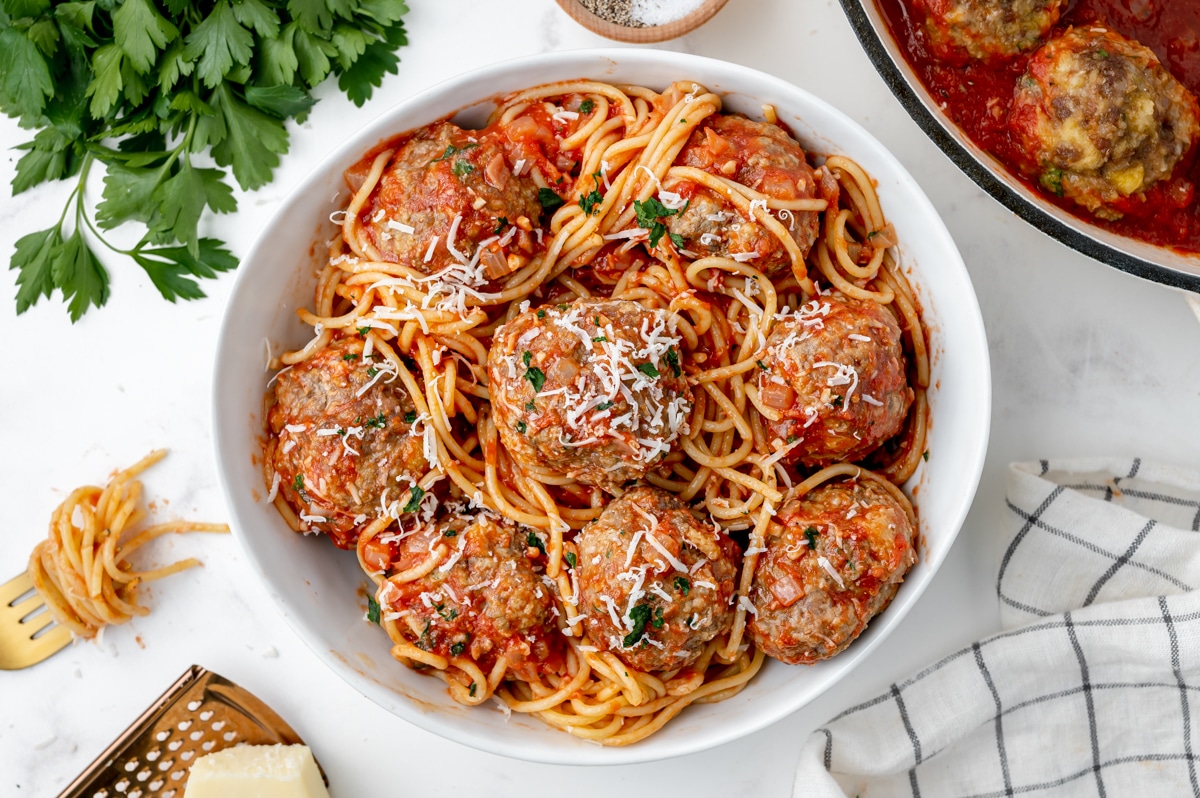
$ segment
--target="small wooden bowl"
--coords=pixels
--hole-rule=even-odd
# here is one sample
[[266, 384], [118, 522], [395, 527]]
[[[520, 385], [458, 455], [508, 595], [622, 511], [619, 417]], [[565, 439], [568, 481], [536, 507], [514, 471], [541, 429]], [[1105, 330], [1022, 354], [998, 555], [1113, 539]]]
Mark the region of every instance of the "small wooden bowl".
[[596, 34], [618, 41], [641, 44], [659, 42], [675, 38], [688, 33], [705, 23], [725, 5], [728, 0], [706, 0], [695, 10], [680, 18], [665, 24], [643, 27], [632, 27], [615, 24], [600, 17], [589, 10], [578, 0], [557, 0], [558, 5], [579, 24]]

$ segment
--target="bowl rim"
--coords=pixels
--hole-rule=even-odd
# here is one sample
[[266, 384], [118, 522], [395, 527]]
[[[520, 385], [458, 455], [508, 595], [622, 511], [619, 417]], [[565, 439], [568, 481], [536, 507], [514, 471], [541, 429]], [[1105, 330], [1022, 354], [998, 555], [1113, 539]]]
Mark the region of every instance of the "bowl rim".
[[883, 36], [892, 36], [891, 32], [878, 30], [865, 8], [867, 3], [874, 5], [874, 0], [839, 0], [844, 12], [856, 36], [876, 70], [893, 95], [918, 126], [958, 168], [997, 202], [1043, 233], [1094, 260], [1140, 278], [1190, 292], [1200, 292], [1200, 274], [1192, 274], [1124, 252], [1062, 222], [1021, 194], [964, 146], [954, 134], [960, 129], [947, 117], [932, 111], [907, 78], [886, 45]]
[[[382, 136], [394, 135], [395, 116], [435, 96], [480, 81], [483, 76], [535, 67], [551, 72], [605, 62], [633, 69], [660, 69], [665, 66], [684, 76], [703, 67], [753, 76], [756, 95], [773, 91], [800, 94], [810, 106], [836, 118], [890, 159], [896, 176], [911, 192], [904, 198], [921, 206], [921, 215], [950, 246], [952, 277], [961, 280], [964, 322], [971, 332], [969, 345], [956, 342], [956, 358], [974, 364], [973, 399], [961, 412], [962, 424], [979, 435], [972, 449], [963, 448], [961, 471], [966, 477], [963, 490], [948, 501], [939, 528], [944, 530], [945, 543], [932, 551], [925, 547], [922, 563], [929, 571], [888, 607], [886, 626], [869, 629], [852, 649], [838, 656], [843, 666], [829, 686], [841, 682], [891, 634], [923, 596], [948, 555], [963, 526], [981, 480], [990, 435], [991, 373], [986, 335], [976, 293], [957, 247], [935, 207], [902, 163], [877, 138], [841, 110], [798, 85], [753, 68], [702, 56], [655, 49], [597, 48], [546, 53], [498, 61], [449, 78], [412, 95], [387, 108], [331, 150], [293, 188], [268, 219], [243, 258], [224, 311], [213, 364], [212, 405], [213, 440], [218, 474], [235, 536], [289, 627], [331, 672], [385, 711], [426, 731], [482, 751], [528, 761], [561, 765], [623, 765], [657, 761], [697, 753], [745, 737], [783, 719], [815, 699], [819, 693], [799, 701], [761, 701], [755, 711], [730, 724], [719, 724], [706, 735], [653, 746], [643, 744], [614, 748], [597, 745], [548, 749], [521, 736], [494, 736], [456, 723], [451, 712], [423, 712], [405, 696], [380, 685], [325, 645], [326, 636], [311, 614], [293, 612], [293, 607], [273, 584], [240, 513], [246, 486], [232, 483], [232, 471], [226, 465], [244, 456], [243, 420], [224, 413], [227, 372], [223, 365], [236, 359], [244, 344], [230, 332], [236, 324], [237, 297], [245, 294], [252, 271], [244, 267], [270, 246], [268, 235], [288, 214], [291, 198], [302, 193], [350, 153], [364, 151]], [[374, 694], [383, 689], [411, 712], [397, 711]], [[474, 91], [475, 104], [493, 96], [484, 91]], [[726, 91], [745, 91], [733, 86]]]

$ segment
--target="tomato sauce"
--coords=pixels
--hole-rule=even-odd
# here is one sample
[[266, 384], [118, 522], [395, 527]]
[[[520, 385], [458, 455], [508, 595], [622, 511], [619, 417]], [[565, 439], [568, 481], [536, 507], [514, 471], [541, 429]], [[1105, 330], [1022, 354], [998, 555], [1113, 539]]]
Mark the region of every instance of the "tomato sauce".
[[[1194, 159], [1186, 170], [1149, 188], [1141, 211], [1112, 222], [1094, 217], [1069, 200], [1052, 195], [1016, 171], [1022, 154], [1007, 125], [1017, 78], [1024, 72], [1032, 51], [998, 64], [945, 65], [932, 55], [921, 14], [912, 9], [912, 0], [875, 0], [902, 53], [941, 108], [971, 140], [1003, 162], [1020, 181], [1066, 211], [1121, 235], [1184, 251], [1200, 253], [1200, 208], [1194, 200], [1194, 186], [1200, 183], [1200, 158]], [[1062, 16], [1051, 36], [1070, 26], [1101, 24], [1152, 49], [1171, 74], [1193, 93], [1200, 96], [1200, 3], [1193, 0], [1077, 0]]]

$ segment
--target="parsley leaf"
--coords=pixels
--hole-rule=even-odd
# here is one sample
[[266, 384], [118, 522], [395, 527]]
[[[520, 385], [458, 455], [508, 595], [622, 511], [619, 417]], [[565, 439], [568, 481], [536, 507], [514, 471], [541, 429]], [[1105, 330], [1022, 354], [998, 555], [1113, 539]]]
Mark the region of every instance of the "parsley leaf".
[[473, 172], [475, 168], [471, 163], [463, 159], [459, 159], [454, 162], [452, 171], [455, 176], [461, 178]]
[[595, 106], [594, 101], [589, 98], [582, 102], [579, 107], [579, 113], [584, 114], [588, 114], [592, 112]]
[[179, 33], [178, 29], [159, 14], [157, 10], [149, 0], [125, 0], [112, 13], [114, 39], [124, 52], [130, 64], [138, 73], [145, 74], [150, 70], [158, 53], [169, 42], [175, 39]]
[[604, 196], [600, 190], [600, 180], [601, 174], [598, 172], [591, 175], [595, 183], [595, 188], [587, 194], [580, 197], [579, 201], [579, 205], [586, 215], [592, 215], [594, 210], [599, 211], [599, 206], [603, 203]]
[[417, 415], [415, 411], [409, 411], [405, 413], [404, 419], [405, 423], [409, 424], [413, 424], [416, 420]]
[[525, 373], [524, 378], [530, 381], [534, 389], [535, 393], [540, 392], [545, 380], [545, 375], [538, 367], [529, 367]]
[[[191, 156], [210, 154], [247, 191], [268, 183], [289, 143], [285, 119], [303, 120], [315, 102], [310, 91], [330, 74], [338, 75], [341, 88], [360, 106], [398, 62], [394, 51], [408, 42], [401, 19], [409, 9], [403, 0], [216, 0], [198, 5], [177, 0], [114, 0], [52, 3], [47, 0], [3, 0], [0, 16], [0, 110], [37, 132], [23, 145], [13, 181], [14, 195], [44, 182], [77, 176], [60, 219], [49, 229], [23, 237], [9, 264], [16, 270], [18, 312], [61, 290], [73, 320], [108, 299], [108, 275], [78, 230], [90, 225], [105, 246], [142, 266], [165, 299], [203, 297], [195, 278], [212, 277], [237, 265], [222, 243], [199, 238], [203, 214], [231, 212], [237, 207], [226, 171], [194, 163]], [[92, 219], [86, 217], [85, 193], [91, 164], [98, 161], [107, 166], [103, 194]], [[127, 249], [114, 246], [99, 233], [131, 222], [147, 226], [143, 238]]]
[[530, 530], [527, 535], [526, 543], [529, 548], [536, 548], [544, 557], [546, 554], [545, 546], [540, 538], [534, 531]]
[[212, 11], [185, 39], [184, 57], [196, 63], [196, 73], [207, 87], [213, 88], [220, 84], [235, 65], [249, 64], [252, 56], [253, 35], [239, 24], [226, 0], [218, 0]]
[[675, 377], [679, 378], [682, 374], [679, 355], [673, 347], [668, 349], [666, 355], [666, 359], [672, 370]]
[[367, 620], [372, 623], [379, 624], [381, 616], [381, 608], [374, 596], [368, 595], [368, 603]]
[[[466, 645], [466, 641], [457, 641], [451, 645], [450, 652], [452, 656], [460, 656], [464, 650]], [[474, 693], [474, 686], [472, 683], [472, 696]]]
[[520, 420], [516, 423], [515, 427], [518, 433], [525, 434], [527, 430], [527, 425], [524, 420]]
[[661, 376], [657, 368], [653, 364], [646, 362], [648, 363], [643, 363], [636, 366], [637, 370], [650, 377], [657, 378]]
[[403, 512], [407, 513], [416, 512], [419, 508], [425, 492], [421, 487], [414, 485], [410, 489], [410, 499], [403, 508]]
[[[668, 217], [679, 214], [681, 210], [667, 208], [658, 198], [653, 196], [644, 201], [634, 201], [636, 217], [639, 226], [649, 231], [649, 243], [651, 250], [657, 246], [663, 235], [667, 233], [667, 228], [659, 219], [663, 217]], [[682, 239], [676, 245], [682, 247]]]
[[643, 637], [647, 623], [651, 620], [652, 608], [650, 604], [638, 604], [628, 611], [627, 617], [634, 622], [631, 631], [622, 639], [622, 645], [627, 648], [633, 646]]
[[565, 203], [552, 188], [543, 187], [538, 189], [538, 199], [543, 209], [548, 213], [552, 213]]
[[577, 565], [577, 558], [575, 553], [569, 551], [564, 553], [564, 560], [568, 563], [569, 568], [574, 569]]
[[496, 226], [493, 231], [493, 235], [499, 235], [509, 223], [507, 217], [500, 217], [496, 219]]
[[809, 550], [816, 550], [818, 531], [815, 526], [807, 526], [803, 533], [808, 543]]
[[[387, 416], [382, 412], [376, 417], [368, 418], [365, 424], [366, 426], [377, 429], [382, 429], [386, 426], [387, 420]], [[352, 356], [357, 358], [357, 355]]]
[[689, 579], [683, 576], [678, 576], [673, 580], [673, 584], [676, 590], [682, 592], [683, 596], [688, 597], [690, 590], [690, 583]]
[[663, 607], [658, 607], [655, 611], [652, 622], [652, 626], [656, 629], [661, 629], [665, 622], [663, 614]]

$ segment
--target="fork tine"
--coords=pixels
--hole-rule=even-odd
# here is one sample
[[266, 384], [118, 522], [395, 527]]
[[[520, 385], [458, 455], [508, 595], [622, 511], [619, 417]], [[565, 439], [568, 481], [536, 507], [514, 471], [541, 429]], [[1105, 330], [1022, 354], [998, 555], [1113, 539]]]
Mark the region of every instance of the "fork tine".
[[35, 594], [24, 600], [11, 604], [11, 609], [0, 606], [0, 611], [8, 612], [12, 613], [12, 616], [22, 622], [29, 616], [41, 607], [46, 605], [41, 595]]
[[0, 586], [0, 608], [6, 607], [12, 602], [29, 592], [33, 590], [33, 584], [27, 572], [22, 572]]
[[50, 624], [54, 619], [50, 612], [46, 611], [29, 620], [21, 622], [21, 627], [23, 631], [31, 637]]
[[71, 639], [70, 631], [64, 626], [57, 626], [35, 640], [23, 640], [19, 646], [2, 645], [4, 641], [0, 638], [0, 670], [19, 670], [36, 664], [48, 658], [68, 644]]

